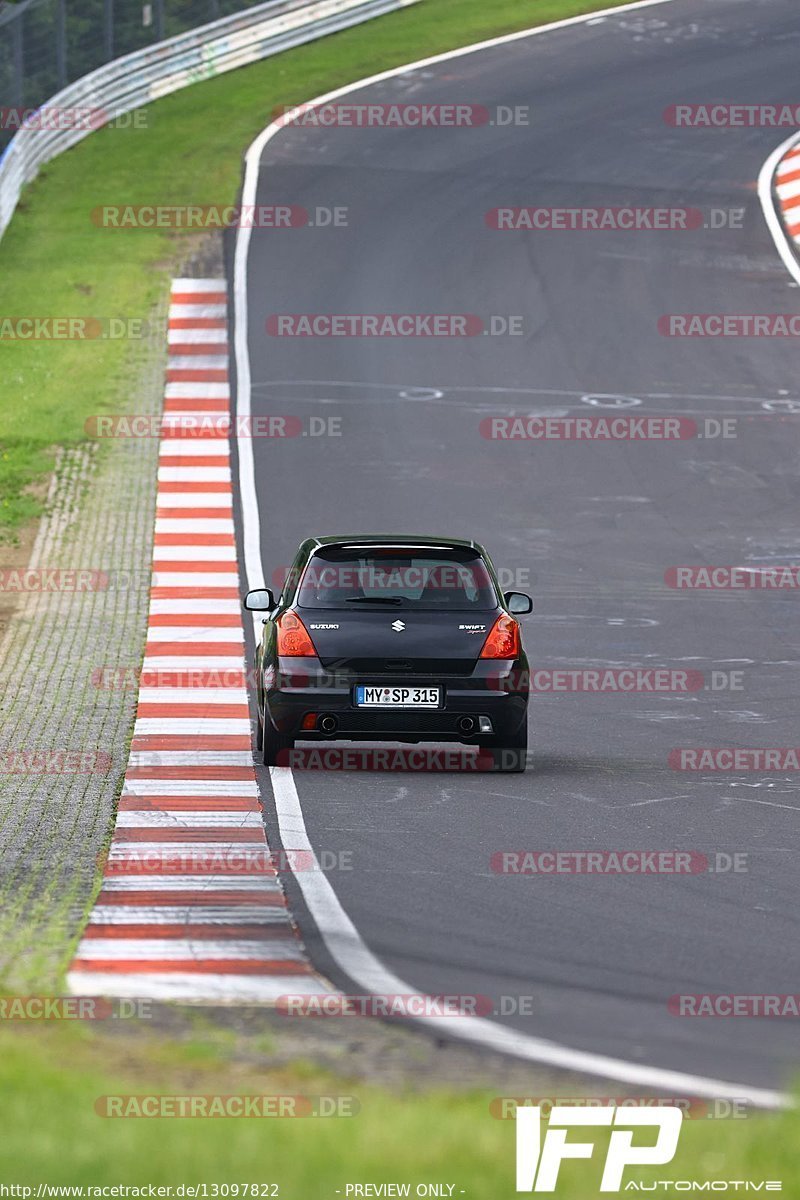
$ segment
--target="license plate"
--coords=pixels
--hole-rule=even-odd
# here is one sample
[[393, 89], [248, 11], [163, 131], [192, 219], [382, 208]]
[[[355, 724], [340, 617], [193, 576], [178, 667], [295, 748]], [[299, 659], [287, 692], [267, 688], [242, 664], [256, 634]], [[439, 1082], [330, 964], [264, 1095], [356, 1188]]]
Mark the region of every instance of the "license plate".
[[439, 708], [441, 700], [441, 689], [437, 687], [406, 687], [358, 685], [355, 690], [356, 707], [425, 708]]

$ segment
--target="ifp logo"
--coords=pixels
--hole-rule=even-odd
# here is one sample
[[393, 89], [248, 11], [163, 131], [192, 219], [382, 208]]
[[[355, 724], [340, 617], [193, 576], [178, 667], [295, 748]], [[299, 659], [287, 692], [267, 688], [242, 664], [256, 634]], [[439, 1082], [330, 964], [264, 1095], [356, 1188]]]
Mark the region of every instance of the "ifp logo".
[[[550, 1111], [549, 1126], [542, 1146], [541, 1131], [541, 1109], [537, 1107], [516, 1107], [516, 1192], [554, 1192], [561, 1163], [564, 1159], [590, 1159], [595, 1146], [590, 1142], [567, 1142], [567, 1130], [573, 1126], [613, 1126], [599, 1191], [614, 1192], [620, 1191], [624, 1167], [634, 1165], [658, 1165], [670, 1162], [676, 1153], [683, 1114], [681, 1108], [673, 1105], [646, 1109], [611, 1105], [599, 1107], [553, 1106]], [[654, 1144], [633, 1146], [634, 1129], [642, 1126], [657, 1126], [658, 1134]]]

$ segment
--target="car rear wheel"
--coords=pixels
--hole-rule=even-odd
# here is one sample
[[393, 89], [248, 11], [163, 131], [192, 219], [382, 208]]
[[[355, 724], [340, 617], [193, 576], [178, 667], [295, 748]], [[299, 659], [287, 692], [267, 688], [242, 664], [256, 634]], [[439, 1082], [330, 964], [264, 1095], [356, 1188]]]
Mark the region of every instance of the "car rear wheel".
[[283, 735], [275, 730], [266, 712], [263, 721], [259, 723], [260, 743], [259, 748], [262, 752], [262, 762], [268, 766], [276, 765], [285, 766], [289, 765], [287, 753], [293, 749], [295, 738]]
[[527, 723], [523, 722], [519, 731], [513, 735], [499, 735], [488, 738], [481, 739], [479, 744], [482, 750], [491, 752], [494, 770], [510, 773], [520, 773], [525, 771], [527, 763]]

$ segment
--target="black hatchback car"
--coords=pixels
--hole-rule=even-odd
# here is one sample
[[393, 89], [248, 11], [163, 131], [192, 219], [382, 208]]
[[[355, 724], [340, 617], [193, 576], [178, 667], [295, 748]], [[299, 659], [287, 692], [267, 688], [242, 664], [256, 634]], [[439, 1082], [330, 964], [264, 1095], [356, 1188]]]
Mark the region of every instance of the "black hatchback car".
[[491, 765], [502, 770], [525, 770], [527, 743], [528, 667], [516, 615], [532, 612], [532, 599], [521, 591], [502, 594], [492, 562], [479, 543], [459, 539], [388, 535], [311, 538], [301, 544], [277, 602], [269, 588], [247, 592], [245, 608], [265, 613], [262, 636], [255, 656], [258, 718], [257, 744], [265, 764], [286, 764], [295, 740], [346, 739], [355, 741], [462, 742], [492, 751]]

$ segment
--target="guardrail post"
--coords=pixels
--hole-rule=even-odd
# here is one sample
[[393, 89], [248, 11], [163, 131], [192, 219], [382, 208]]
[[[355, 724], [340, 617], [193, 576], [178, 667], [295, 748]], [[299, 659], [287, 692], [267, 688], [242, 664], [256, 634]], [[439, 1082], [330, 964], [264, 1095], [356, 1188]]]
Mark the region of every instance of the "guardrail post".
[[66, 19], [66, 0], [56, 0], [56, 52], [57, 74], [60, 89], [65, 88], [68, 82], [67, 71]]
[[114, 0], [104, 0], [104, 52], [106, 61], [111, 61], [114, 56]]
[[23, 32], [24, 12], [20, 12], [12, 24], [14, 73], [13, 96], [13, 104], [18, 109], [23, 108], [23, 74], [24, 70], [23, 51]]

